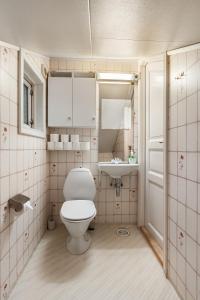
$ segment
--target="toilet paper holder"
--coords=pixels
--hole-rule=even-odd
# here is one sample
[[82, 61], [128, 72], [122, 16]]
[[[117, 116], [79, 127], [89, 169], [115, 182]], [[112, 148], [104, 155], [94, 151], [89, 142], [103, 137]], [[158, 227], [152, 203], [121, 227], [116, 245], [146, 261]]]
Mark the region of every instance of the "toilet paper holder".
[[29, 200], [30, 202], [30, 198], [22, 194], [17, 194], [17, 195], [13, 197], [8, 200], [9, 208], [15, 209], [14, 210], [15, 212], [19, 212], [23, 210], [24, 206], [24, 204], [28, 202]]

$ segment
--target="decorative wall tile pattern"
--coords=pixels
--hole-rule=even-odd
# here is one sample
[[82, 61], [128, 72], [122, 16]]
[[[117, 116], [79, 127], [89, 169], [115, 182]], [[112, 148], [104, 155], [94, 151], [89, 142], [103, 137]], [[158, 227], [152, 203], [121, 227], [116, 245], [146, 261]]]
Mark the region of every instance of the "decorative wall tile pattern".
[[[0, 46], [0, 282], [1, 292], [0, 299], [7, 299], [10, 290], [11, 290], [46, 229], [46, 224], [48, 212], [48, 155], [46, 151], [46, 142], [45, 140], [27, 136], [19, 135], [17, 126], [18, 114], [18, 51]], [[22, 193], [30, 197], [31, 203], [34, 207], [33, 211], [29, 210], [25, 210], [21, 215], [16, 216], [8, 209], [8, 199], [18, 193]], [[27, 53], [27, 57], [40, 71], [42, 62], [48, 68], [49, 63], [48, 59], [33, 54]]]
[[169, 234], [168, 239], [169, 255], [168, 259], [169, 265], [169, 277], [172, 282], [183, 299], [200, 299], [200, 248], [199, 244], [200, 228], [200, 199], [199, 178], [200, 170], [199, 166], [200, 160], [198, 143], [200, 143], [199, 128], [200, 117], [198, 113], [200, 106], [199, 98], [200, 80], [200, 50], [196, 50], [170, 56], [170, 81], [169, 90], [170, 94], [169, 103], [169, 150], [168, 154], [169, 160], [169, 173], [168, 177], [169, 181], [168, 197], [169, 209]]

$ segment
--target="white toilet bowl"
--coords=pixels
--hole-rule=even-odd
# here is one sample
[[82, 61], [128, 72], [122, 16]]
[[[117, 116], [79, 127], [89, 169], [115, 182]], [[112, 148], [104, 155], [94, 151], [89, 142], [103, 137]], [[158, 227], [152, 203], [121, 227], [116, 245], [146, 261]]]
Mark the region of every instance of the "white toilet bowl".
[[63, 192], [66, 200], [63, 204], [60, 213], [60, 217], [66, 228], [69, 233], [69, 236], [67, 240], [67, 249], [73, 254], [81, 254], [88, 250], [91, 242], [91, 239], [88, 233], [86, 232], [90, 223], [96, 215], [96, 209], [93, 200], [96, 193], [96, 189], [92, 175], [88, 169], [82, 168], [72, 169], [67, 177], [64, 188]]

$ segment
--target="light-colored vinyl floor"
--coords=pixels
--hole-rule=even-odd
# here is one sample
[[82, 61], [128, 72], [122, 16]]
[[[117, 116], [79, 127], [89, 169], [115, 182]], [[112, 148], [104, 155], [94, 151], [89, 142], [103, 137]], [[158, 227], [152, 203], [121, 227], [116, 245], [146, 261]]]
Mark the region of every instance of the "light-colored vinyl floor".
[[72, 255], [67, 252], [65, 247], [66, 235], [66, 229], [62, 226], [51, 232], [47, 232], [41, 241], [29, 262], [10, 296], [9, 300], [44, 300], [139, 300], [174, 300], [179, 299], [174, 289], [164, 275], [161, 267], [155, 256], [142, 235], [136, 228], [130, 225], [131, 235], [127, 237], [116, 236], [116, 225], [97, 225], [95, 231], [89, 233], [92, 235], [92, 243], [91, 247], [85, 254], [77, 256]]

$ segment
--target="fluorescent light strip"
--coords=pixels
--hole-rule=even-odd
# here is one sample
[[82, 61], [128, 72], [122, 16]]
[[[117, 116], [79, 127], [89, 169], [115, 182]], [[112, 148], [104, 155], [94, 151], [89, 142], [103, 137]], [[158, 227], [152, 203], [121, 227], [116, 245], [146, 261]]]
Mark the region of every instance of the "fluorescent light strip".
[[134, 74], [122, 73], [97, 73], [97, 80], [102, 80], [119, 81], [133, 81], [135, 77]]

